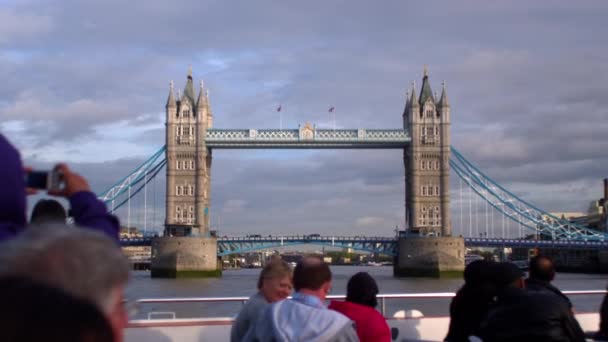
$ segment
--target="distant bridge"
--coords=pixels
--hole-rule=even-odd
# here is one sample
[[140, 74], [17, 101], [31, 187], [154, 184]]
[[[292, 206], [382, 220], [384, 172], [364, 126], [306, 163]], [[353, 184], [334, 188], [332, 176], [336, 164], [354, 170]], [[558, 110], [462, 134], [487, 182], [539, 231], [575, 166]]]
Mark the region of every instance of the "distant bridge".
[[[252, 252], [261, 250], [306, 244], [340, 248], [349, 248], [358, 251], [396, 256], [397, 240], [393, 237], [337, 237], [331, 236], [297, 235], [295, 236], [271, 236], [249, 237], [221, 237], [217, 239], [218, 245], [218, 256], [222, 256]], [[608, 241], [584, 241], [562, 240], [532, 240], [510, 239], [478, 238], [465, 238], [465, 247], [478, 247], [511, 248], [515, 247], [528, 248], [563, 248], [589, 250], [608, 249]], [[121, 246], [150, 246], [152, 242], [151, 236], [146, 238], [126, 239], [120, 239]]]

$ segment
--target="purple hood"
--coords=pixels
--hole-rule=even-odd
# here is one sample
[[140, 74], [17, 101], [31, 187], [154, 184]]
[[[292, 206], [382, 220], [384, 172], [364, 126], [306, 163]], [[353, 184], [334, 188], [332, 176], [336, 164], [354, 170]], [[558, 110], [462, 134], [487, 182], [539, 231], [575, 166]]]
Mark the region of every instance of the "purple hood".
[[1, 133], [0, 135], [0, 241], [5, 240], [19, 233], [26, 226], [26, 198], [23, 168], [19, 153], [6, 139]]

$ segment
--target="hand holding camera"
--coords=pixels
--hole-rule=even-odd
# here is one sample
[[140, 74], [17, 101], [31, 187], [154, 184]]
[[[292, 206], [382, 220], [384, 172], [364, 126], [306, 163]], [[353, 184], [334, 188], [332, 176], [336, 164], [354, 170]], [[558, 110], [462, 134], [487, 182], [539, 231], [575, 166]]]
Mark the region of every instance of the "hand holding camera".
[[64, 164], [59, 164], [51, 171], [34, 171], [30, 169], [26, 169], [25, 173], [26, 181], [26, 190], [28, 194], [36, 193], [36, 189], [45, 190], [51, 195], [66, 197], [69, 197], [74, 194], [81, 191], [90, 191], [90, 188], [86, 180], [78, 174], [73, 172]]

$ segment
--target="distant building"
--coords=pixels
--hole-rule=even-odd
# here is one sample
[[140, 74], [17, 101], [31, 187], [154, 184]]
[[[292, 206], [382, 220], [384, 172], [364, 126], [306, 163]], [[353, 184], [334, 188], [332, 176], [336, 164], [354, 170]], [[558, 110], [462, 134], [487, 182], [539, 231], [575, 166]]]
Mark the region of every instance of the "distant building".
[[581, 226], [589, 227], [589, 228], [601, 231], [608, 231], [608, 179], [604, 179], [604, 197], [591, 202], [587, 213], [579, 212], [558, 212], [550, 213], [551, 216], [543, 215], [543, 220], [547, 222], [551, 222], [555, 221], [554, 216], [561, 220], [566, 220], [574, 224]]
[[[534, 254], [539, 253], [553, 257], [556, 266], [559, 271], [579, 272], [596, 273], [594, 272], [608, 273], [608, 251], [596, 250], [583, 250], [567, 248], [544, 248], [540, 249], [514, 248], [512, 256], [514, 260], [522, 260], [526, 259]], [[608, 179], [604, 179], [604, 197], [598, 200], [592, 201], [588, 213], [572, 212], [565, 212], [551, 213], [552, 216], [544, 216], [543, 219], [549, 222], [555, 221], [554, 216], [562, 220], [566, 220], [574, 224], [605, 232], [608, 231]], [[540, 239], [551, 239], [551, 236], [541, 236]]]
[[143, 237], [143, 233], [136, 227], [129, 227], [121, 226], [119, 235], [121, 239], [126, 239], [141, 238]]

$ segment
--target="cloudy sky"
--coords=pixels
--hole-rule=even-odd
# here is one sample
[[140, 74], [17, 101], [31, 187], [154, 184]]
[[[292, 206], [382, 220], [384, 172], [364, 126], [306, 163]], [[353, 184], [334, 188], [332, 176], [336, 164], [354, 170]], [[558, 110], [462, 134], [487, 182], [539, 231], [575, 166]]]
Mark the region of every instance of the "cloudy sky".
[[[279, 128], [279, 117], [275, 109], [281, 103], [284, 128], [310, 121], [323, 128], [332, 125], [327, 109], [334, 105], [338, 128], [400, 128], [406, 91], [413, 80], [420, 84], [423, 66], [428, 63], [433, 89], [438, 90], [445, 79], [452, 107], [452, 144], [492, 177], [527, 200], [551, 211], [586, 211], [590, 201], [601, 197], [601, 178], [608, 177], [608, 43], [607, 28], [608, 4], [604, 1], [505, 1], [245, 1], [59, 0], [53, 1], [3, 0], [0, 13], [0, 130], [19, 147], [27, 163], [42, 168], [61, 160], [87, 176], [96, 191], [103, 190], [164, 144], [164, 107], [171, 79], [182, 89], [190, 64], [196, 81], [203, 79], [209, 90], [216, 128]], [[295, 233], [373, 234], [388, 235], [404, 222], [403, 163], [400, 151], [298, 151], [221, 151], [214, 153], [212, 176], [212, 219], [223, 235]], [[165, 212], [162, 203], [164, 180], [153, 181], [148, 197], [148, 228], [159, 228]], [[460, 224], [461, 202], [453, 201], [455, 233], [469, 230]], [[133, 203], [132, 224], [142, 225], [142, 210]], [[458, 182], [454, 181], [453, 198], [460, 199]]]

